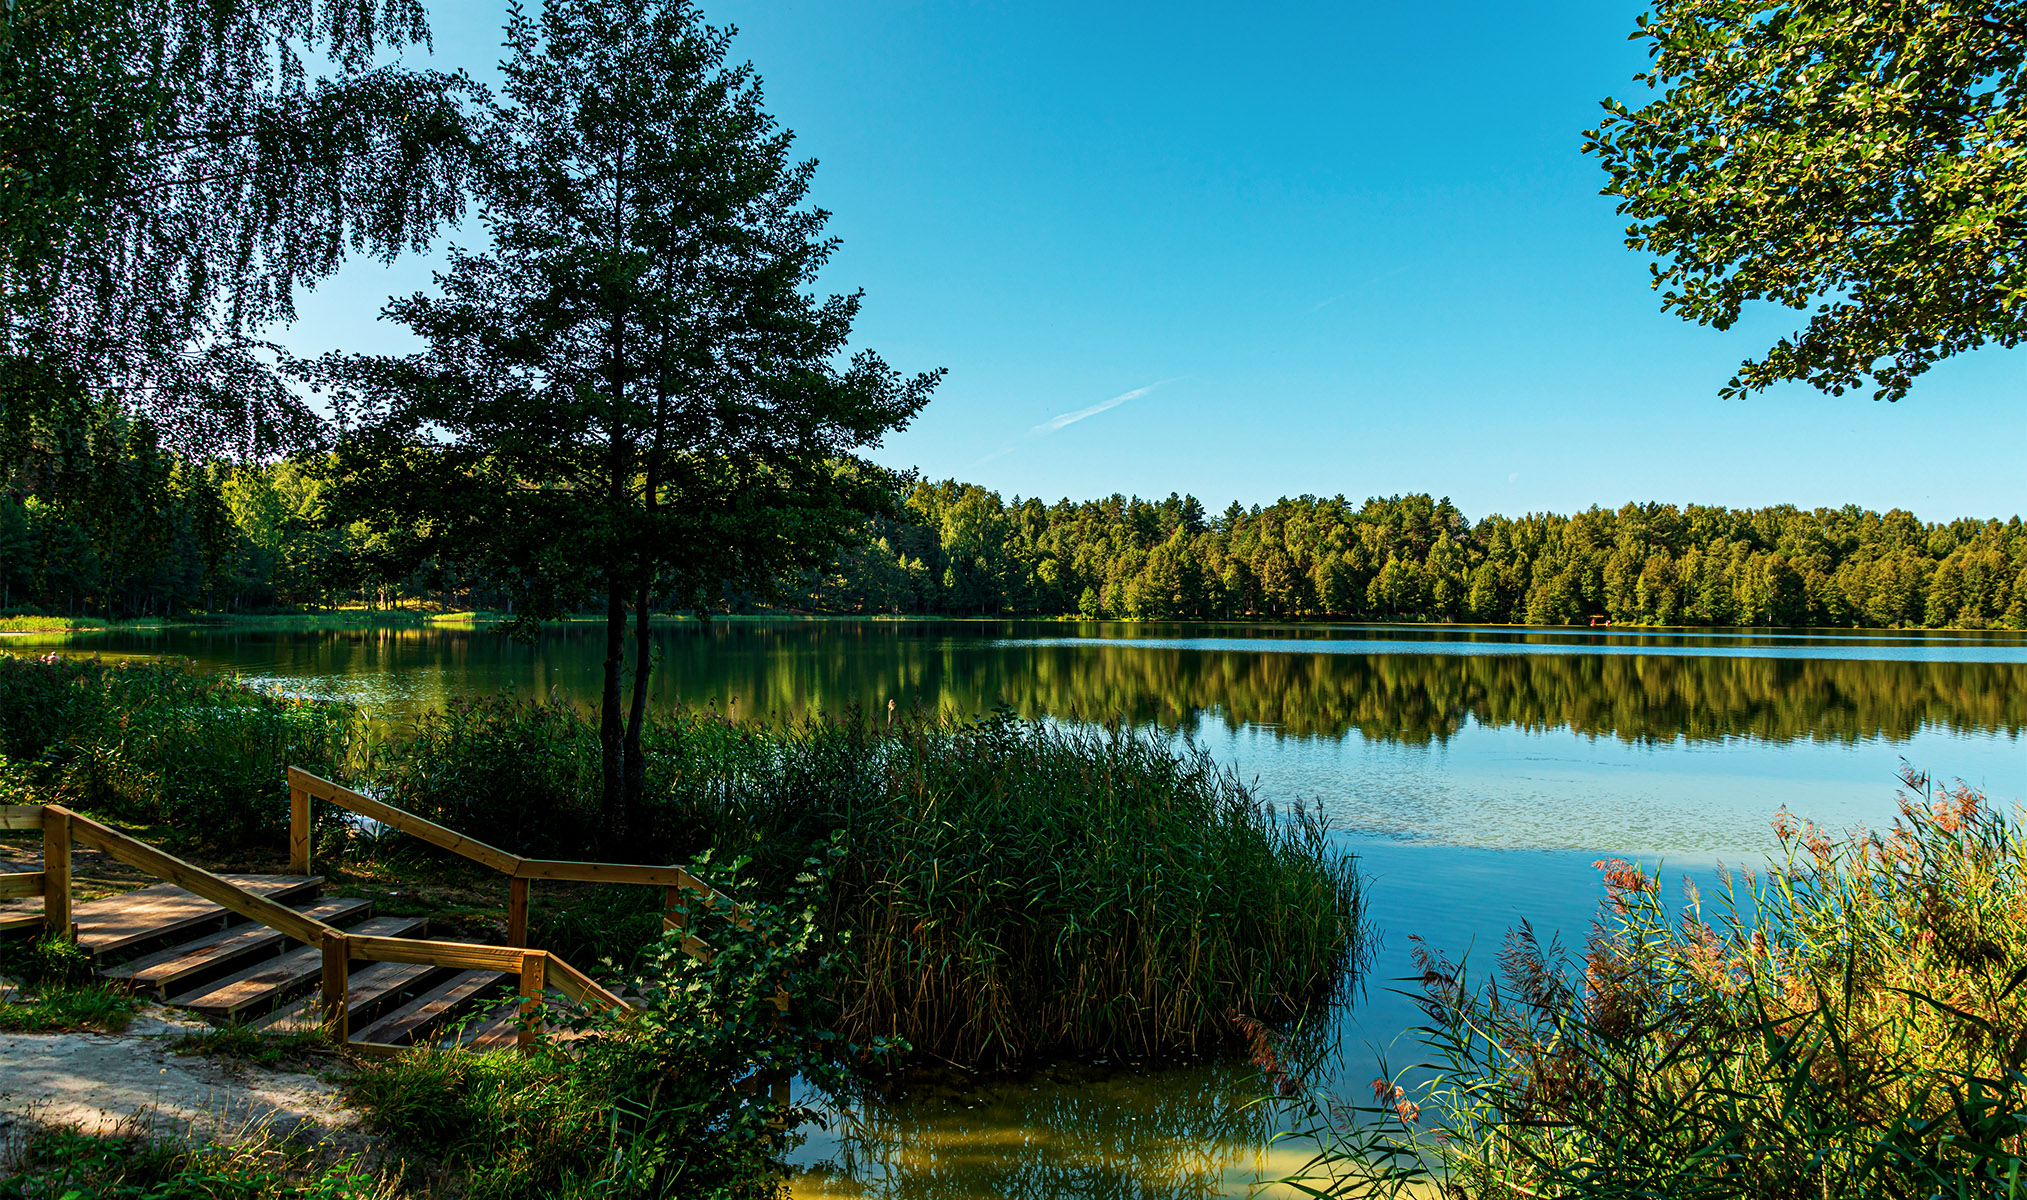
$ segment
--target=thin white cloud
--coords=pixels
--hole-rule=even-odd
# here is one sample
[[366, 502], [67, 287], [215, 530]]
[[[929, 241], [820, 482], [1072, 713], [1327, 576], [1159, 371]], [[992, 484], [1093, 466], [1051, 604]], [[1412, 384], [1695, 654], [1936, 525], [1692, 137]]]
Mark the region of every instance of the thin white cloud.
[[1109, 399], [1082, 409], [1060, 415], [1032, 428], [1031, 434], [1044, 435], [1056, 432], [1070, 425], [1102, 413], [1127, 402], [1142, 397], [1174, 379], [1160, 381], [1131, 390]]

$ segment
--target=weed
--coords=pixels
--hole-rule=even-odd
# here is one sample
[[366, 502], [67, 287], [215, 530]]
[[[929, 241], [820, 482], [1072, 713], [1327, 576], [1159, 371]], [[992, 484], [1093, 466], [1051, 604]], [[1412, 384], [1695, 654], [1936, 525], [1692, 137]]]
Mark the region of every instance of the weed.
[[12, 1000], [0, 1001], [0, 1032], [50, 1033], [89, 1030], [117, 1033], [123, 1031], [141, 1007], [131, 992], [117, 986], [102, 984], [69, 985], [52, 983], [41, 988], [32, 996], [17, 994]]
[[269, 1068], [300, 1065], [312, 1057], [327, 1057], [335, 1053], [331, 1040], [322, 1030], [270, 1031], [246, 1025], [232, 1025], [178, 1036], [168, 1044], [178, 1054], [206, 1056], [238, 1060], [254, 1066]]

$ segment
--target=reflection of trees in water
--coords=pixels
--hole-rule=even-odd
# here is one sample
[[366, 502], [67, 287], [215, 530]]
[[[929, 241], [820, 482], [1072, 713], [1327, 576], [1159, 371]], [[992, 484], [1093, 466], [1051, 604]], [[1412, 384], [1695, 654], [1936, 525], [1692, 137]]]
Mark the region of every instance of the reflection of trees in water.
[[[659, 634], [658, 701], [700, 704], [736, 698], [738, 715], [883, 708], [888, 699], [971, 713], [1003, 702], [1026, 714], [1092, 720], [1120, 718], [1176, 731], [1204, 721], [1269, 726], [1289, 735], [1337, 737], [1353, 730], [1368, 738], [1418, 743], [1445, 740], [1470, 719], [1487, 726], [1575, 731], [1627, 740], [1750, 736], [1770, 741], [1904, 739], [1928, 725], [1960, 732], [2020, 732], [2027, 727], [2027, 665], [1638, 654], [1318, 654], [1138, 647], [1132, 642], [1043, 645], [988, 641], [1002, 631], [990, 625], [812, 622], [670, 627]], [[228, 666], [257, 657], [281, 675], [399, 676], [414, 682], [412, 705], [433, 707], [452, 694], [488, 693], [512, 682], [527, 694], [559, 693], [586, 704], [594, 701], [601, 641], [593, 627], [573, 625], [526, 647], [480, 632], [410, 628], [161, 640], [161, 649]]]
[[990, 1084], [962, 1092], [938, 1089], [889, 1103], [865, 1098], [832, 1122], [837, 1148], [820, 1170], [842, 1174], [880, 1200], [1052, 1200], [1069, 1195], [1178, 1200], [1227, 1196], [1225, 1172], [1251, 1168], [1256, 1151], [1272, 1134], [1268, 1108], [1247, 1105], [1261, 1093], [1258, 1074], [1245, 1068], [1205, 1066], [1100, 1078], [1061, 1077], [1048, 1072], [1032, 1080]]
[[1928, 725], [1961, 731], [2020, 733], [2027, 721], [2027, 666], [2010, 664], [1652, 655], [1306, 654], [1092, 645], [992, 645], [802, 627], [742, 629], [719, 637], [670, 639], [671, 694], [697, 699], [700, 679], [716, 684], [704, 694], [739, 696], [742, 711], [881, 708], [888, 699], [971, 712], [1003, 701], [1025, 714], [1094, 720], [1116, 717], [1178, 730], [1209, 718], [1233, 727], [1264, 724], [1291, 735], [1337, 737], [1353, 730], [1368, 738], [1418, 743], [1445, 740], [1470, 719], [1487, 726], [1569, 730], [1627, 740], [1750, 736], [1770, 741], [1904, 739]]

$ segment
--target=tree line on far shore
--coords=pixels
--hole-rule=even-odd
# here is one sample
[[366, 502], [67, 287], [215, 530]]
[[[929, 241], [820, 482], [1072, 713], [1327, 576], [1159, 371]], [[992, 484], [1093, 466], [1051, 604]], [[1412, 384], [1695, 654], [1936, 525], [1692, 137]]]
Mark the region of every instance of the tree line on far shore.
[[[1925, 522], [1903, 510], [1689, 507], [1655, 503], [1471, 520], [1447, 500], [1418, 494], [1362, 501], [1306, 496], [1211, 513], [1193, 496], [1041, 502], [949, 480], [915, 483], [824, 571], [793, 579], [782, 598], [792, 610], [834, 614], [1087, 617], [1121, 619], [1343, 619], [1671, 625], [2027, 628], [2027, 530], [2019, 517]], [[362, 530], [325, 527], [326, 473], [318, 459], [235, 466], [202, 463], [161, 447], [144, 424], [114, 419], [77, 432], [33, 485], [0, 501], [0, 605], [16, 610], [118, 617], [297, 610], [332, 605], [499, 609], [507, 594], [484, 578], [432, 570], [403, 581], [367, 580], [350, 567], [371, 545]], [[725, 611], [756, 611], [760, 597], [732, 590], [721, 598]]]

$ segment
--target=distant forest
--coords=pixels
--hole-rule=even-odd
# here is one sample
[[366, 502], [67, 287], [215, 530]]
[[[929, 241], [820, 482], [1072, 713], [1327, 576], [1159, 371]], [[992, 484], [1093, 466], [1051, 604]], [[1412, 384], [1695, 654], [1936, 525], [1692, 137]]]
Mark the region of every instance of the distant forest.
[[[1726, 626], [2027, 627], [2027, 532], [2019, 518], [1923, 523], [1905, 511], [1631, 505], [1616, 510], [1469, 519], [1447, 500], [1414, 495], [1362, 501], [1306, 496], [1211, 514], [1193, 497], [1025, 501], [955, 481], [914, 483], [827, 574], [788, 582], [775, 607], [818, 613], [1169, 619], [1322, 618], [1401, 620]], [[0, 502], [0, 608], [104, 617], [266, 611], [328, 605], [495, 608], [504, 603], [483, 581], [419, 577], [368, 586], [347, 571], [355, 535], [319, 526], [321, 480], [297, 461], [241, 468], [191, 463], [154, 444], [145, 424], [118, 422], [80, 433], [32, 482]], [[729, 611], [755, 611], [762, 598], [736, 594], [723, 600]]]

